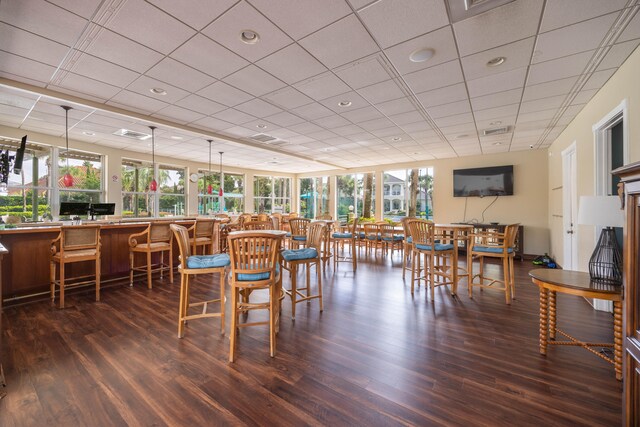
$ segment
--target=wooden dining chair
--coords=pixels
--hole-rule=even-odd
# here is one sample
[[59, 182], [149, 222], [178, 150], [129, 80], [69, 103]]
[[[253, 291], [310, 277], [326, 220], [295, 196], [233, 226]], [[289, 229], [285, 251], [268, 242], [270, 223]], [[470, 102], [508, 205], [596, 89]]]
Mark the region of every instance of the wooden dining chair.
[[379, 225], [374, 223], [364, 223], [363, 226], [364, 235], [365, 253], [368, 257], [372, 249], [375, 257], [377, 257], [377, 249], [381, 247], [381, 238], [379, 229]]
[[[95, 295], [96, 301], [100, 301], [101, 248], [100, 231], [100, 225], [81, 225], [79, 226], [61, 226], [59, 236], [51, 242], [50, 275], [50, 296], [52, 305], [55, 304], [55, 295], [56, 285], [59, 289], [59, 308], [65, 308], [65, 290], [95, 282]], [[71, 278], [67, 277], [67, 264], [91, 261], [95, 264], [95, 274], [91, 280], [91, 276], [78, 276]], [[55, 272], [59, 266], [59, 278]]]
[[272, 229], [276, 230], [280, 230], [282, 229], [283, 219], [283, 215], [280, 213], [273, 213], [271, 216], [271, 220], [273, 224], [274, 228]]
[[269, 221], [269, 215], [265, 213], [259, 213], [256, 220], [264, 222]]
[[315, 218], [318, 220], [331, 220], [333, 219], [331, 215], [326, 213], [324, 214], [319, 215]]
[[219, 221], [212, 218], [196, 218], [195, 223], [188, 229], [192, 237], [190, 239], [191, 249], [191, 253], [195, 255], [198, 254], [198, 248], [202, 247], [202, 255], [207, 254], [212, 255], [217, 252], [219, 252], [218, 243]]
[[415, 219], [415, 217], [404, 217], [401, 222], [403, 229], [404, 234], [403, 245], [403, 251], [402, 278], [405, 279], [406, 273], [407, 270], [411, 271], [412, 247], [412, 240], [408, 224], [410, 220]]
[[242, 213], [238, 218], [238, 222], [239, 230], [244, 230], [244, 224], [248, 222], [252, 221], [252, 215], [247, 213]]
[[393, 224], [387, 223], [379, 223], [379, 234], [385, 255], [391, 248], [391, 256], [393, 256], [394, 250], [397, 249], [402, 253], [404, 240], [404, 235], [398, 232]]
[[[432, 221], [421, 219], [411, 219], [408, 224], [412, 241], [412, 274], [411, 291], [413, 294], [415, 281], [425, 280], [426, 283], [430, 290], [431, 301], [434, 302], [435, 292], [435, 287], [440, 286], [451, 286], [450, 291], [452, 295], [456, 295], [457, 289], [457, 284], [453, 277], [453, 272], [454, 264], [453, 260], [455, 247], [453, 243], [443, 240], [442, 236], [438, 236], [435, 231], [435, 226]], [[424, 272], [424, 276], [420, 276], [421, 271]]]
[[[139, 233], [135, 233], [129, 236], [130, 268], [130, 286], [133, 286], [134, 271], [139, 271], [146, 272], [148, 289], [152, 289], [152, 272], [160, 271], [160, 278], [163, 278], [164, 271], [168, 269], [170, 273], [169, 277], [170, 283], [173, 283], [173, 234], [170, 228], [170, 222], [166, 221], [156, 221], [149, 224], [145, 230]], [[145, 258], [145, 265], [135, 266], [136, 254], [143, 254]], [[159, 260], [157, 264], [152, 264], [152, 254], [159, 253]], [[168, 260], [165, 261], [165, 253], [168, 253]]]
[[[348, 262], [352, 263], [353, 272], [355, 273], [357, 269], [357, 254], [356, 250], [357, 246], [358, 218], [356, 217], [348, 227], [347, 232], [336, 232], [331, 235], [333, 242], [334, 272], [337, 271], [338, 262]], [[344, 250], [344, 245], [348, 245], [350, 253], [349, 255], [345, 255]]]
[[289, 220], [289, 224], [291, 231], [291, 235], [289, 239], [289, 247], [293, 249], [306, 246], [307, 240], [307, 233], [311, 220], [306, 218], [294, 218]]
[[[506, 303], [510, 304], [512, 299], [515, 299], [515, 288], [514, 267], [515, 243], [519, 228], [519, 224], [511, 224], [504, 227], [504, 232], [494, 231], [474, 232], [469, 235], [469, 243], [467, 253], [467, 266], [470, 279], [468, 283], [469, 298], [473, 298], [473, 287], [476, 286], [482, 289], [489, 288], [501, 290], [505, 292]], [[491, 278], [484, 275], [484, 263], [485, 257], [502, 260], [503, 278]], [[473, 260], [477, 258], [479, 261], [479, 273], [474, 275], [473, 272]]]
[[256, 221], [251, 221], [244, 223], [244, 230], [272, 230], [273, 228], [273, 222], [269, 220], [262, 221], [258, 220]]
[[[180, 283], [179, 313], [178, 320], [178, 338], [182, 338], [187, 321], [196, 319], [218, 317], [220, 318], [220, 330], [224, 335], [225, 319], [225, 285], [226, 269], [230, 264], [230, 259], [228, 254], [192, 255], [191, 250], [192, 246], [189, 241], [189, 233], [186, 227], [171, 223], [170, 227], [178, 245], [180, 262], [178, 269], [181, 278]], [[194, 302], [190, 302], [190, 278], [193, 276], [208, 275], [219, 274], [219, 291], [218, 298]], [[209, 304], [220, 303], [220, 310], [216, 312], [207, 312]], [[201, 313], [189, 314], [189, 310], [195, 307], [202, 307]]]
[[[309, 225], [307, 232], [307, 246], [304, 248], [292, 249], [288, 249], [281, 252], [281, 256], [284, 261], [283, 267], [290, 272], [291, 280], [291, 288], [284, 291], [291, 297], [292, 307], [292, 320], [295, 320], [296, 306], [297, 303], [314, 299], [319, 299], [320, 312], [323, 312], [322, 287], [322, 251], [326, 225], [321, 222], [314, 222]], [[306, 268], [306, 286], [301, 288], [297, 283], [297, 279], [298, 267], [303, 264]], [[317, 280], [317, 293], [311, 294], [311, 278], [310, 269], [314, 264], [316, 268]]]
[[[276, 344], [275, 340], [277, 316], [279, 315], [279, 303], [281, 284], [281, 276], [279, 264], [280, 237], [257, 231], [234, 235], [229, 235], [228, 240], [231, 268], [231, 272], [229, 281], [231, 288], [232, 312], [229, 361], [234, 362], [238, 328], [261, 325], [269, 325], [270, 356], [274, 358], [276, 351]], [[268, 310], [268, 321], [262, 321], [239, 323], [239, 313], [248, 313], [254, 310]], [[265, 289], [269, 292], [267, 301], [257, 302], [249, 302], [248, 294], [259, 289]]]

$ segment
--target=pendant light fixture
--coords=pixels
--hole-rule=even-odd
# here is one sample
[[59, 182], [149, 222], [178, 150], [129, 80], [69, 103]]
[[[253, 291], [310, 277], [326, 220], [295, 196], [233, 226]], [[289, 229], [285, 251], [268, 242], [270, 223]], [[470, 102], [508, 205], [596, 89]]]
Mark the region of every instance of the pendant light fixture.
[[222, 170], [222, 158], [223, 152], [219, 152], [220, 156], [220, 183], [219, 192], [219, 196], [222, 197], [224, 193], [223, 194], [223, 189]]
[[69, 128], [68, 123], [68, 112], [72, 107], [64, 105], [60, 107], [65, 110], [65, 128], [66, 132], [65, 134], [66, 146], [66, 150], [65, 154], [66, 158], [66, 172], [63, 178], [63, 183], [65, 187], [73, 187], [73, 177], [70, 173], [69, 162], [69, 145], [68, 132]]
[[152, 132], [152, 179], [149, 185], [149, 190], [153, 192], [157, 191], [157, 182], [155, 178], [155, 139], [154, 134], [156, 127], [154, 126], [149, 126]]
[[208, 169], [209, 175], [208, 180], [209, 182], [207, 188], [207, 193], [211, 195], [213, 191], [213, 187], [211, 183], [211, 154], [212, 144], [212, 140], [207, 140], [209, 144], [209, 162]]

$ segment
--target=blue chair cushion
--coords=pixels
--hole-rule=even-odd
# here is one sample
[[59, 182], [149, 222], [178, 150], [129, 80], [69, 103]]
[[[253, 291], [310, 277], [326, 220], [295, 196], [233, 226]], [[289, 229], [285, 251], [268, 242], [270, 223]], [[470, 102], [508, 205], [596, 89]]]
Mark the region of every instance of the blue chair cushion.
[[223, 267], [230, 265], [230, 258], [228, 254], [217, 254], [213, 255], [194, 255], [187, 258], [187, 268], [194, 269], [216, 268]]
[[407, 240], [406, 239], [407, 243], [411, 244], [413, 241], [412, 237], [410, 236]]
[[350, 233], [333, 233], [332, 236], [332, 238], [351, 238], [354, 236]]
[[293, 236], [292, 239], [296, 241], [306, 241], [306, 236]]
[[[245, 281], [250, 282], [257, 281], [266, 280], [270, 278], [270, 273], [268, 272], [265, 272], [261, 273], [241, 273], [237, 275], [237, 280], [240, 281]], [[280, 269], [278, 264], [277, 266], [276, 264], [276, 274], [279, 274]]]
[[358, 233], [358, 236], [360, 239], [364, 239], [366, 236], [365, 232], [362, 231]]
[[285, 236], [286, 237], [291, 237], [291, 232], [287, 232]]
[[383, 240], [386, 241], [402, 241], [404, 238], [404, 236], [400, 235], [394, 235], [393, 237], [389, 236], [387, 236], [383, 237]]
[[[436, 243], [435, 246], [435, 251], [444, 251], [451, 250], [455, 247], [454, 246], [453, 244], [444, 244]], [[422, 250], [426, 250], [430, 251], [431, 249], [431, 245], [417, 244], [416, 243], [416, 248]]]
[[318, 257], [317, 249], [313, 248], [304, 248], [300, 249], [293, 249], [285, 250], [281, 252], [282, 257], [287, 261], [305, 260], [310, 259], [314, 259]]
[[378, 235], [368, 235], [365, 237], [369, 240], [380, 240], [380, 236]]
[[[499, 247], [476, 246], [475, 247], [474, 245], [473, 250], [473, 251], [477, 252], [494, 253], [498, 254], [503, 253], [503, 248]], [[511, 253], [513, 252], [513, 248], [507, 248], [507, 253]]]

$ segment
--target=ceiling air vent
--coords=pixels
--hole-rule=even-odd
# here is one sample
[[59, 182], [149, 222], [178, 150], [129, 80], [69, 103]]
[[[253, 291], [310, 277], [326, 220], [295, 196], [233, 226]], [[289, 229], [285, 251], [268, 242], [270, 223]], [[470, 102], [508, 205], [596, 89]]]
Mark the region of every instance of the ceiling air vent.
[[277, 140], [278, 139], [274, 137], [266, 134], [260, 133], [255, 135], [251, 136], [251, 139], [264, 143], [271, 143]]
[[491, 0], [464, 0], [465, 11], [466, 10], [470, 10], [471, 8], [479, 6], [490, 1]]
[[119, 129], [119, 130], [113, 133], [113, 135], [115, 135], [138, 140], [146, 140], [152, 137], [150, 136], [152, 135], [143, 133], [125, 129]]
[[509, 133], [511, 127], [507, 126], [506, 127], [502, 127], [489, 129], [486, 129], [482, 131], [482, 136], [492, 136], [504, 134]]

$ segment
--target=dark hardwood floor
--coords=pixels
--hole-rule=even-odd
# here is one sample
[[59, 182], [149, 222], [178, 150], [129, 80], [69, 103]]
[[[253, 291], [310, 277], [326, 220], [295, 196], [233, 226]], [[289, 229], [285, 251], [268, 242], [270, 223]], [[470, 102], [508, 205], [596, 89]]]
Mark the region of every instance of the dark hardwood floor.
[[[439, 287], [433, 304], [423, 286], [412, 296], [407, 282], [401, 279], [400, 256], [384, 258], [379, 264], [361, 261], [355, 275], [342, 263], [335, 274], [331, 268], [324, 277], [324, 313], [319, 313], [317, 300], [297, 306], [296, 320], [292, 323], [290, 300], [284, 300], [276, 357], [270, 359], [266, 327], [245, 328], [240, 332], [236, 362], [229, 365], [228, 314], [226, 335], [221, 337], [217, 318], [189, 322], [185, 338], [177, 340], [178, 282], [156, 281], [151, 291], [140, 281], [133, 288], [118, 286], [103, 290], [101, 302], [95, 303], [90, 290], [69, 296], [64, 311], [51, 307], [47, 301], [6, 308], [3, 315], [4, 353], [2, 357], [7, 383], [7, 397], [0, 401], [0, 426], [223, 425], [487, 425], [494, 426], [587, 425], [621, 425], [621, 383], [615, 380], [613, 366], [584, 350], [575, 347], [551, 346], [545, 358], [538, 353], [538, 291], [527, 276], [531, 262], [516, 262], [516, 300], [508, 307], [501, 292], [476, 290], [471, 301], [463, 285], [456, 300]], [[582, 298], [558, 295], [559, 326], [572, 335], [612, 343], [612, 315], [594, 311]], [[216, 294], [217, 287], [203, 281], [195, 295]], [[250, 313], [249, 318], [258, 319], [261, 313]]]

